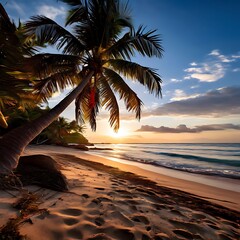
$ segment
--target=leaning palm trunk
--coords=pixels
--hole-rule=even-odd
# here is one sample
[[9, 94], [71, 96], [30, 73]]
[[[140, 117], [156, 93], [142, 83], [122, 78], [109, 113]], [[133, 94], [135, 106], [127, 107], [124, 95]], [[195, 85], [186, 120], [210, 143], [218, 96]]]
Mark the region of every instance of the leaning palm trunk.
[[10, 173], [17, 165], [21, 154], [27, 145], [40, 133], [54, 121], [70, 104], [82, 91], [87, 84], [91, 78], [94, 72], [90, 72], [80, 84], [74, 90], [49, 112], [46, 114], [33, 121], [11, 131], [3, 136], [0, 140], [0, 173]]

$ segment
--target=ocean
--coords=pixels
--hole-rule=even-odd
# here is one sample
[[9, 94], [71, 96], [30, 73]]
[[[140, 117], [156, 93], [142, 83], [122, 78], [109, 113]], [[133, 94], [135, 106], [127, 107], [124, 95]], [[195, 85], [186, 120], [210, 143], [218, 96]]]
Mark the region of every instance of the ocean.
[[226, 144], [220, 143], [212, 144], [192, 144], [188, 143], [180, 144], [145, 144], [96, 144], [95, 147], [106, 148], [111, 148], [115, 151], [108, 150], [104, 150], [91, 152], [91, 154], [102, 156], [113, 160], [120, 161], [134, 165], [146, 166], [148, 170], [150, 166], [155, 166], [155, 172], [157, 168], [171, 169], [195, 174], [219, 176], [221, 177], [235, 179], [240, 179], [240, 144], [236, 143], [231, 144], [227, 143]]

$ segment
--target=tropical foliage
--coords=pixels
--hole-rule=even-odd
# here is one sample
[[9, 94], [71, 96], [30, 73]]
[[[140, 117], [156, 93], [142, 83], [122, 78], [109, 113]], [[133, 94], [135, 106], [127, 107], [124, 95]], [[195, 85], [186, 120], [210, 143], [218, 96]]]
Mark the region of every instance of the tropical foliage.
[[[109, 123], [117, 132], [120, 124], [118, 100], [115, 95], [116, 92], [125, 103], [127, 110], [135, 113], [136, 118], [140, 119], [142, 102], [137, 95], [128, 85], [126, 80], [130, 79], [138, 82], [146, 87], [150, 93], [161, 96], [161, 80], [155, 69], [132, 62], [132, 57], [137, 53], [149, 57], [162, 57], [161, 41], [155, 30], [147, 31], [141, 26], [135, 30], [127, 4], [122, 4], [117, 0], [61, 0], [69, 5], [69, 10], [66, 22], [67, 30], [54, 21], [44, 16], [34, 16], [25, 25], [25, 34], [41, 45], [48, 44], [55, 46], [63, 54], [37, 54], [29, 59], [31, 73], [38, 76], [34, 84], [35, 91], [39, 97], [47, 100], [53, 93], [69, 86], [75, 87], [70, 94], [46, 114], [37, 119], [6, 134], [0, 140], [0, 171], [8, 172], [16, 166], [22, 151], [35, 137], [54, 121], [71, 102], [75, 100], [77, 119], [82, 123], [89, 122], [92, 129], [96, 131], [96, 118], [102, 106], [110, 112]], [[72, 32], [67, 31], [71, 26]]]
[[[59, 25], [54, 21], [44, 16], [38, 16], [32, 17], [32, 20], [26, 23], [27, 34], [32, 37], [35, 36], [40, 43], [48, 43], [56, 46], [57, 50], [62, 50], [63, 55], [48, 55], [49, 61], [41, 80], [37, 86], [38, 92], [46, 97], [51, 96], [58, 88], [62, 89], [68, 84], [78, 84], [85, 77], [87, 73], [92, 72], [93, 76], [76, 99], [76, 117], [82, 123], [89, 121], [92, 129], [96, 131], [96, 117], [101, 107], [105, 107], [110, 113], [109, 123], [117, 131], [120, 125], [119, 120], [119, 110], [118, 101], [114, 93], [118, 93], [120, 99], [124, 100], [127, 110], [135, 112], [136, 118], [140, 119], [142, 102], [137, 95], [126, 83], [126, 79], [132, 79], [147, 87], [150, 93], [154, 93], [158, 97], [161, 93], [161, 80], [155, 70], [138, 64], [131, 61], [131, 57], [137, 52], [144, 56], [153, 57], [151, 56], [162, 57], [162, 49], [159, 37], [154, 31], [147, 31], [141, 26], [136, 30], [134, 29], [127, 4], [122, 6], [119, 1], [105, 0], [94, 1], [64, 0], [70, 7], [65, 26], [72, 27], [72, 32], [70, 32]], [[79, 72], [72, 79], [60, 78], [53, 73], [55, 68], [57, 71], [59, 62], [65, 62], [66, 56], [73, 65], [78, 63]]]
[[10, 20], [6, 12], [0, 3], [0, 86], [1, 84], [0, 93], [0, 126], [7, 127], [7, 124], [3, 115], [2, 112], [4, 108], [17, 107], [23, 107], [26, 105], [31, 105], [36, 103], [36, 99], [32, 93], [31, 81], [33, 76], [31, 76], [30, 72], [26, 64], [29, 56], [30, 56], [36, 51], [32, 46], [34, 42], [23, 33], [22, 26], [20, 22], [18, 27]]
[[[84, 127], [78, 125], [76, 121], [69, 122], [65, 117], [60, 117], [55, 120], [35, 138], [31, 143], [38, 144], [52, 144], [66, 146], [73, 143], [78, 144], [89, 144], [88, 140], [83, 136]], [[37, 107], [31, 108], [27, 106], [24, 110], [20, 109], [14, 109], [12, 108], [4, 111], [4, 115], [8, 118], [8, 128], [6, 129], [0, 127], [0, 136], [5, 134], [10, 131], [25, 124], [30, 122], [44, 114], [48, 113], [51, 110], [48, 107], [44, 109]]]

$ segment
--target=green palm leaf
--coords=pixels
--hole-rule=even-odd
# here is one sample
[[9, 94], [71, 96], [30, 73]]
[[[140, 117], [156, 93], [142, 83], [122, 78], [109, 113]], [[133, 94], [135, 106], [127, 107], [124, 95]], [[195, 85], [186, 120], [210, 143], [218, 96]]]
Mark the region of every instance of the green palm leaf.
[[158, 57], [162, 57], [162, 55], [163, 49], [161, 45], [161, 41], [158, 34], [153, 34], [157, 31], [156, 30], [152, 30], [145, 33], [144, 32], [145, 28], [142, 26], [140, 26], [136, 32], [137, 33], [134, 33], [131, 40], [130, 41], [133, 46], [135, 49], [137, 51], [143, 55], [143, 56], [147, 55], [149, 57], [155, 56]]
[[63, 53], [69, 53], [75, 55], [79, 55], [85, 49], [83, 44], [75, 36], [52, 20], [44, 16], [34, 16], [36, 17], [32, 17], [30, 21], [26, 22], [25, 27], [26, 33], [28, 36], [32, 36], [36, 35], [37, 39], [40, 44], [48, 43], [52, 45], [56, 44], [58, 50], [63, 48]]
[[104, 75], [105, 75], [108, 82], [113, 89], [113, 90], [119, 94], [120, 98], [124, 100], [126, 107], [126, 108], [128, 111], [132, 111], [136, 113], [136, 118], [140, 119], [141, 115], [141, 106], [143, 105], [141, 100], [139, 99], [137, 95], [125, 82], [120, 75], [110, 69], [104, 68]]
[[124, 76], [127, 78], [132, 78], [130, 79], [136, 80], [143, 85], [147, 87], [150, 93], [155, 93], [156, 96], [161, 96], [161, 83], [162, 81], [160, 77], [156, 72], [155, 70], [147, 67], [144, 67], [136, 63], [127, 61], [125, 60], [117, 59], [113, 59], [108, 61], [108, 63], [115, 71]]
[[159, 35], [155, 34], [156, 30], [150, 31], [144, 33], [144, 29], [141, 25], [138, 30], [135, 33], [133, 29], [132, 31], [127, 33], [122, 37], [115, 42], [112, 46], [105, 50], [105, 54], [108, 55], [115, 57], [113, 58], [117, 58], [121, 57], [125, 59], [129, 59], [130, 61], [131, 56], [134, 56], [135, 52], [136, 51], [144, 56], [153, 57], [151, 56], [162, 57], [163, 48], [162, 48], [161, 44], [161, 40], [159, 39]]
[[109, 122], [111, 127], [113, 127], [114, 131], [118, 131], [120, 125], [119, 112], [119, 108], [117, 100], [111, 88], [108, 83], [107, 79], [104, 77], [103, 76], [99, 82], [98, 80], [99, 89], [99, 93], [101, 97], [101, 105], [105, 107], [110, 113]]

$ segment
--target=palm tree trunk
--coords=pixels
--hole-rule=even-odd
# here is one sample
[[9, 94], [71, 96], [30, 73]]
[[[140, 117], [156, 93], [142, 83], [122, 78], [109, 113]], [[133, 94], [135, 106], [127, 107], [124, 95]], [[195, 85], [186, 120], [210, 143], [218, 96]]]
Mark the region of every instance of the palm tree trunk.
[[66, 97], [58, 104], [46, 114], [34, 120], [33, 121], [13, 130], [3, 136], [0, 140], [0, 173], [10, 173], [17, 165], [21, 154], [27, 145], [39, 134], [55, 120], [70, 104], [81, 92], [87, 84], [92, 77], [94, 72], [90, 72], [76, 88]]

